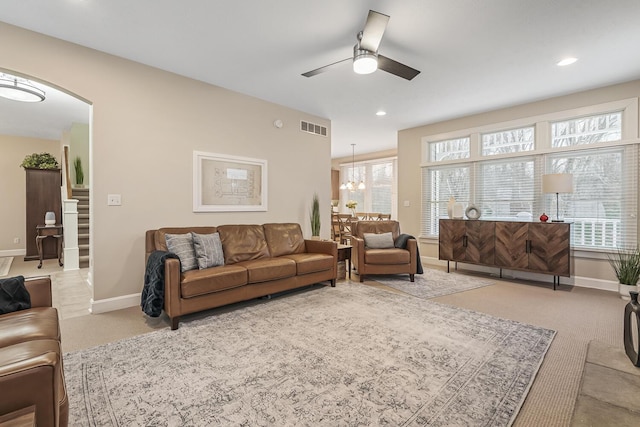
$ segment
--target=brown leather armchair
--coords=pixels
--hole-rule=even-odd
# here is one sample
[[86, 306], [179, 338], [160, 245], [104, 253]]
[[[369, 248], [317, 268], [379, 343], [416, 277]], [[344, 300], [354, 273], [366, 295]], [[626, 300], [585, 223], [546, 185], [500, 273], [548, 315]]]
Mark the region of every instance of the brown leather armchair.
[[417, 242], [414, 238], [407, 239], [406, 248], [387, 247], [383, 248], [369, 248], [365, 243], [365, 233], [380, 234], [390, 232], [394, 243], [400, 234], [400, 227], [398, 221], [359, 221], [352, 226], [352, 238], [353, 254], [352, 261], [362, 282], [366, 275], [409, 274], [410, 281], [414, 283], [414, 276], [417, 271]]
[[14, 422], [25, 414], [32, 414], [37, 426], [68, 426], [68, 403], [63, 372], [61, 344], [57, 310], [52, 308], [51, 283], [49, 276], [25, 280], [25, 285], [30, 295], [32, 308], [0, 315], [0, 391], [0, 420]]

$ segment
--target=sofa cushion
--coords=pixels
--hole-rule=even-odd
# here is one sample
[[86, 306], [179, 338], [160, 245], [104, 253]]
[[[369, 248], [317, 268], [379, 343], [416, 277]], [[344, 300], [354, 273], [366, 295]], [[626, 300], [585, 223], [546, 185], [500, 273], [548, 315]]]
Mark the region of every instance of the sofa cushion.
[[192, 232], [195, 253], [199, 269], [202, 269], [219, 266], [224, 264], [224, 256], [221, 241], [218, 233], [206, 234], [200, 234]]
[[182, 275], [181, 290], [181, 296], [184, 298], [189, 298], [229, 289], [236, 288], [247, 284], [248, 275], [247, 270], [243, 267], [235, 265], [225, 265], [214, 268], [199, 270], [193, 270], [186, 272]]
[[270, 255], [266, 241], [262, 225], [224, 225], [218, 227], [225, 258], [225, 264], [233, 264], [238, 262], [264, 258], [268, 258]]
[[304, 239], [300, 225], [296, 223], [269, 223], [263, 225], [266, 238], [270, 253], [272, 257], [297, 253], [303, 253], [306, 251]]
[[297, 275], [301, 275], [323, 271], [329, 270], [333, 269], [334, 259], [332, 255], [316, 253], [300, 253], [298, 254], [284, 255], [283, 257], [291, 259], [296, 262], [296, 267]]
[[0, 316], [0, 348], [20, 342], [41, 339], [47, 339], [60, 340], [60, 333], [58, 319], [58, 313], [56, 309], [51, 307], [38, 307], [6, 314]]
[[385, 249], [394, 248], [394, 240], [390, 231], [386, 233], [364, 233], [363, 237], [365, 243], [365, 247], [373, 249]]
[[366, 264], [389, 265], [410, 264], [410, 252], [404, 249], [394, 248], [392, 249], [370, 249], [366, 250], [364, 256]]
[[24, 282], [24, 277], [23, 275], [1, 279], [0, 280], [0, 314], [4, 314], [27, 309], [31, 307], [31, 302], [29, 293], [26, 288]]
[[217, 227], [207, 226], [195, 226], [193, 227], [164, 227], [156, 230], [154, 234], [154, 238], [155, 250], [167, 251], [166, 240], [166, 234], [184, 234], [193, 232], [201, 234], [209, 234], [217, 232]]
[[237, 264], [246, 268], [248, 275], [248, 284], [257, 283], [286, 278], [296, 276], [296, 264], [293, 260], [283, 257], [278, 257], [276, 258], [269, 258], [246, 261], [241, 262]]
[[174, 253], [179, 257], [181, 264], [181, 271], [184, 272], [198, 268], [198, 266], [193, 243], [193, 237], [191, 233], [181, 234], [170, 234], [168, 233], [165, 235], [168, 251]]

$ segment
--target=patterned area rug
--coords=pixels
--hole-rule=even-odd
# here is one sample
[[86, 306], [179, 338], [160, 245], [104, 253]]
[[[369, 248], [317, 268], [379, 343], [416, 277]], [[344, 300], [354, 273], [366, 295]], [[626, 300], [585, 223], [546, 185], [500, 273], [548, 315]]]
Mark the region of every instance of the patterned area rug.
[[3, 277], [8, 276], [13, 259], [13, 257], [1, 257], [0, 260], [0, 277]]
[[373, 280], [419, 298], [428, 299], [465, 291], [495, 284], [493, 280], [464, 275], [453, 272], [449, 273], [440, 270], [425, 268], [423, 275], [415, 274], [415, 282], [410, 282], [408, 275], [393, 275], [371, 276]]
[[288, 426], [426, 425], [431, 426], [508, 426], [513, 422], [556, 332], [354, 283], [335, 287], [316, 287], [181, 324], [177, 331], [161, 330], [102, 346], [63, 355], [70, 406], [70, 426], [194, 426], [213, 425]]

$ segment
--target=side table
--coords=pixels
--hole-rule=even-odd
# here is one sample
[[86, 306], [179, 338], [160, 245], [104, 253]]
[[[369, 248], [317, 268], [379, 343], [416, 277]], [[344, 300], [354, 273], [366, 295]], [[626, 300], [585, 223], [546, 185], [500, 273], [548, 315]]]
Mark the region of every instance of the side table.
[[343, 261], [347, 262], [346, 263], [349, 280], [351, 277], [351, 258], [352, 246], [342, 244], [338, 244], [338, 251], [337, 260], [338, 262]]
[[48, 237], [54, 237], [57, 241], [57, 253], [59, 265], [63, 267], [62, 256], [63, 232], [63, 225], [59, 224], [49, 226], [41, 225], [36, 226], [36, 245], [38, 252], [39, 260], [39, 264], [37, 268], [41, 268], [43, 261], [43, 255], [42, 240]]

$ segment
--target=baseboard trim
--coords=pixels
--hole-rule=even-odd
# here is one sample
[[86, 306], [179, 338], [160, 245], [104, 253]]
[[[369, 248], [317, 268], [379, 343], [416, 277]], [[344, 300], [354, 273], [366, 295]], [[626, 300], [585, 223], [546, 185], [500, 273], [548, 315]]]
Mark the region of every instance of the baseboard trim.
[[[596, 289], [614, 292], [618, 292], [618, 285], [616, 281], [605, 280], [579, 276], [574, 276], [570, 277], [560, 277], [560, 285], [568, 285], [580, 287]], [[549, 282], [553, 285], [552, 276], [543, 274], [518, 271], [503, 269], [503, 278], [514, 279], [529, 280], [543, 282]], [[496, 275], [499, 270], [499, 267], [490, 267], [463, 263], [459, 263], [466, 270]], [[446, 267], [447, 262], [433, 257], [421, 257], [423, 264], [441, 267]], [[452, 261], [451, 269], [454, 263]]]
[[0, 257], [19, 256], [23, 256], [27, 253], [25, 249], [16, 249], [14, 250], [4, 250], [0, 251]]
[[127, 308], [140, 305], [141, 293], [127, 295], [100, 300], [91, 299], [89, 311], [93, 314], [98, 314]]

